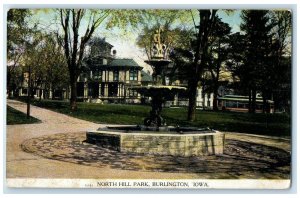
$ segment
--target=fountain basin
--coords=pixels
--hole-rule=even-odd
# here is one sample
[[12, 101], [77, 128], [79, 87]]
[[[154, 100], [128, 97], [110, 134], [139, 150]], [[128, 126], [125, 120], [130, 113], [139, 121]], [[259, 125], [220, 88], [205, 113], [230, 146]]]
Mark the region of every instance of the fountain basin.
[[[201, 131], [181, 131], [181, 134], [175, 131], [164, 131], [163, 129], [158, 131], [140, 130], [142, 131], [110, 129], [106, 127], [93, 131], [86, 132], [86, 142], [122, 152], [145, 154], [166, 155], [190, 157], [191, 156], [195, 156], [212, 155], [223, 154], [225, 138], [225, 134], [218, 131], [211, 130]], [[136, 126], [132, 126], [133, 130]]]
[[180, 92], [186, 91], [187, 89], [186, 87], [174, 86], [156, 85], [150, 85], [146, 86], [133, 86], [129, 89], [136, 90], [141, 94], [148, 97], [159, 96], [160, 96], [168, 100], [173, 100], [175, 95], [176, 94]]

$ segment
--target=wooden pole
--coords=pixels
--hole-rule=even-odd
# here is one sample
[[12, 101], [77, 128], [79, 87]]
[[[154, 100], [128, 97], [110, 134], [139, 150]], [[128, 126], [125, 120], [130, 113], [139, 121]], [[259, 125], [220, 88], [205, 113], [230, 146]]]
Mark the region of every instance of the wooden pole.
[[27, 119], [31, 118], [30, 117], [30, 105], [31, 89], [31, 67], [29, 64], [28, 75], [29, 75], [28, 78], [28, 85], [27, 100]]

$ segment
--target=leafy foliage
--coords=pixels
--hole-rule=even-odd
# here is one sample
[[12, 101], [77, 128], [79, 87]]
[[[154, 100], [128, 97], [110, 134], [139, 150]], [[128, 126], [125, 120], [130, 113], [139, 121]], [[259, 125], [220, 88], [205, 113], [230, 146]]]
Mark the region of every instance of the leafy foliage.
[[189, 47], [190, 43], [189, 39], [192, 32], [192, 27], [188, 25], [182, 25], [185, 24], [190, 24], [190, 18], [191, 20], [190, 14], [191, 10], [145, 10], [142, 15], [142, 20], [138, 26], [142, 28], [141, 33], [138, 37], [136, 43], [139, 47], [143, 49], [149, 59], [151, 58], [152, 54], [151, 50], [153, 45], [153, 36], [156, 30], [162, 27], [161, 39], [163, 44], [165, 44], [168, 52], [170, 52], [175, 48], [185, 48]]
[[7, 91], [10, 97], [10, 91], [15, 91], [16, 87], [19, 82], [20, 68], [18, 68], [22, 62], [22, 56], [24, 55], [26, 42], [28, 41], [28, 37], [32, 31], [28, 26], [28, 19], [31, 15], [30, 11], [26, 9], [10, 9], [7, 14], [7, 61], [8, 59], [7, 68]]
[[[274, 97], [275, 103], [275, 108], [278, 108], [279, 99], [282, 94], [286, 97], [284, 101], [288, 101], [290, 97], [288, 93], [290, 93], [290, 66], [291, 62], [287, 61], [290, 57], [289, 52], [291, 48], [290, 34], [291, 26], [291, 16], [289, 11], [275, 11], [249, 10], [242, 12], [242, 16], [243, 22], [241, 26], [242, 33], [238, 33], [231, 35], [230, 50], [228, 62], [228, 66], [233, 75], [238, 79], [237, 88], [241, 90], [242, 94], [249, 94], [250, 102], [249, 109], [250, 113], [255, 111], [255, 107], [256, 93], [261, 93], [265, 101]], [[280, 78], [285, 75], [285, 78]]]

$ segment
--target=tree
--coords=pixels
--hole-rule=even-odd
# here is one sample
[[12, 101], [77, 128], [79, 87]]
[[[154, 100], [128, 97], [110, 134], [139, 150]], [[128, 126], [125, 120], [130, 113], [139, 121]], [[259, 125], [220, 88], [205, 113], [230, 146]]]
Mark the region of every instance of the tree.
[[272, 47], [271, 58], [270, 60], [273, 67], [271, 69], [273, 80], [269, 82], [270, 89], [269, 93], [265, 94], [274, 99], [274, 109], [285, 109], [290, 110], [290, 105], [289, 103], [291, 99], [291, 32], [292, 28], [291, 25], [292, 23], [291, 12], [287, 10], [276, 11], [277, 10], [270, 13], [274, 26], [273, 30], [274, 35]]
[[35, 31], [32, 35], [27, 35], [28, 39], [25, 44], [25, 50], [24, 55], [22, 60], [24, 65], [23, 67], [25, 68], [27, 75], [27, 118], [30, 118], [30, 102], [32, 96], [33, 98], [33, 90], [32, 90], [34, 83], [34, 81], [32, 77], [32, 70], [33, 68], [38, 69], [40, 65], [42, 58], [42, 54], [39, 53], [40, 49], [43, 45], [42, 39], [42, 35], [39, 31]]
[[[59, 39], [61, 38], [55, 33], [41, 33], [41, 39], [40, 44], [36, 50], [35, 48], [35, 54], [32, 55], [31, 58], [33, 60], [32, 72], [32, 76], [34, 83], [33, 89], [40, 89], [39, 96], [41, 100], [42, 92], [43, 89], [45, 98], [49, 98], [49, 94], [48, 90], [54, 94], [54, 90], [60, 90], [66, 88], [68, 91], [69, 83], [69, 78], [67, 65], [65, 59], [63, 47], [60, 43]], [[52, 93], [52, 98], [54, 95]]]
[[[54, 90], [60, 90], [66, 88], [68, 94], [69, 86], [69, 80], [68, 69], [65, 58], [64, 54], [64, 50], [60, 40], [61, 38], [57, 34], [51, 33], [44, 36], [44, 42], [45, 44], [42, 49], [43, 58], [43, 62], [41, 68], [40, 79], [39, 77], [38, 82], [45, 87], [45, 90], [50, 90], [53, 94]], [[49, 93], [44, 93], [44, 97], [49, 98]], [[54, 94], [51, 95], [54, 97]]]
[[210, 87], [213, 93], [213, 110], [218, 110], [217, 103], [218, 92], [219, 86], [220, 76], [221, 72], [225, 70], [225, 62], [226, 62], [228, 58], [229, 36], [231, 30], [230, 26], [226, 23], [222, 22], [220, 18], [216, 17], [215, 27], [212, 32], [213, 32], [210, 37], [209, 40], [209, 44], [207, 60], [207, 70], [208, 70], [210, 74], [210, 78], [205, 80], [211, 81], [210, 82]]
[[226, 62], [226, 68], [231, 74], [231, 75], [233, 82], [230, 86], [239, 94], [243, 95], [247, 95], [248, 93], [247, 88], [248, 90], [248, 84], [249, 78], [248, 80], [249, 75], [241, 75], [245, 73], [243, 65], [244, 65], [245, 49], [245, 41], [246, 43], [245, 35], [241, 34], [240, 32], [236, 32], [236, 33], [229, 35], [228, 57], [228, 58]]
[[267, 88], [265, 83], [272, 77], [269, 74], [270, 63], [269, 62], [271, 45], [273, 36], [271, 31], [273, 27], [270, 18], [269, 11], [261, 10], [248, 10], [242, 12], [242, 18], [243, 22], [241, 25], [241, 30], [245, 32], [245, 56], [244, 60], [243, 71], [241, 80], [246, 80], [245, 84], [246, 84], [248, 88], [249, 98], [249, 113], [255, 113], [256, 107], [256, 95], [259, 90]]
[[188, 120], [190, 121], [194, 121], [195, 119], [196, 103], [196, 97], [198, 85], [201, 79], [205, 65], [205, 61], [207, 58], [208, 54], [209, 40], [208, 40], [211, 34], [215, 24], [216, 20], [216, 16], [217, 10], [199, 10], [199, 15], [200, 21], [198, 26], [195, 27], [199, 30], [196, 36], [196, 39], [193, 46], [193, 50], [195, 53], [192, 69], [192, 73], [195, 74], [189, 79], [188, 86], [189, 97], [188, 116]]
[[[77, 97], [77, 79], [79, 75], [81, 70], [84, 53], [85, 46], [95, 31], [100, 25], [109, 15], [109, 10], [105, 10], [97, 11], [93, 10], [77, 9], [59, 9], [60, 18], [60, 22], [63, 30], [63, 43], [66, 60], [68, 67], [71, 90], [71, 94], [70, 101], [71, 110], [77, 110], [77, 105], [76, 101]], [[81, 28], [82, 22], [84, 17], [88, 17], [88, 23], [83, 36], [79, 40], [79, 29]]]
[[180, 80], [181, 81], [189, 81], [190, 78], [194, 75], [192, 67], [193, 69], [194, 52], [189, 50], [191, 49], [189, 48], [174, 48], [170, 54], [170, 59], [171, 59], [173, 63], [173, 67], [171, 73], [171, 77], [170, 81]]
[[25, 51], [25, 45], [27, 38], [28, 34], [30, 34], [30, 28], [28, 27], [28, 23], [27, 18], [32, 15], [28, 9], [9, 9], [7, 17], [7, 57], [8, 61], [7, 68], [7, 95], [12, 96], [10, 91], [15, 91], [16, 86], [20, 69], [18, 68], [21, 64], [22, 57]]
[[268, 99], [274, 99], [275, 103], [275, 110], [280, 105], [288, 106], [287, 102], [290, 97], [290, 74], [291, 62], [290, 58], [291, 40], [290, 34], [291, 32], [291, 13], [288, 11], [243, 11], [243, 19], [244, 21], [241, 27], [243, 32], [230, 35], [230, 42], [229, 55], [227, 65], [233, 75], [238, 80], [235, 88], [240, 91], [241, 94], [249, 94], [249, 112], [255, 112], [255, 107], [256, 93], [261, 93], [264, 101], [263, 109], [264, 113], [269, 111], [266, 104]]

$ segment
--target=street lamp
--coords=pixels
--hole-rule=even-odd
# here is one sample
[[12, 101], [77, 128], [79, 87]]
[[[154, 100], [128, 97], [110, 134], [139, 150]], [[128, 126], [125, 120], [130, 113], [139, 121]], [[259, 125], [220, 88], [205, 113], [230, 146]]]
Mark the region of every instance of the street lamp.
[[30, 97], [31, 93], [31, 67], [29, 63], [28, 70], [28, 84], [27, 99], [27, 119], [31, 118], [30, 117], [30, 99], [31, 95]]

